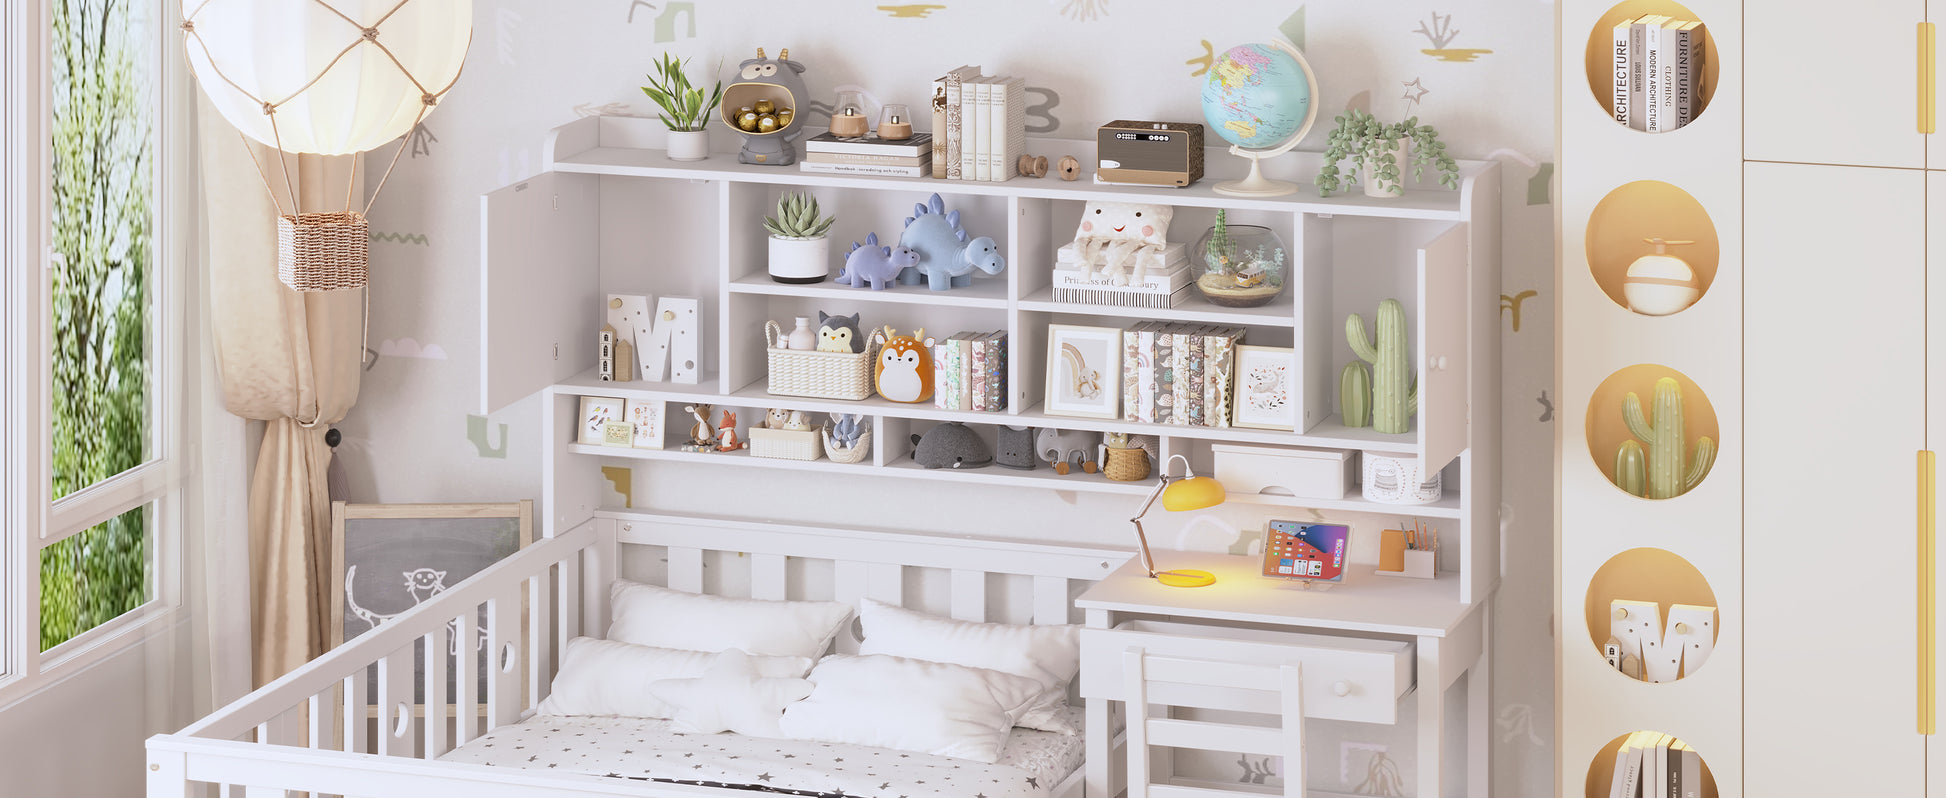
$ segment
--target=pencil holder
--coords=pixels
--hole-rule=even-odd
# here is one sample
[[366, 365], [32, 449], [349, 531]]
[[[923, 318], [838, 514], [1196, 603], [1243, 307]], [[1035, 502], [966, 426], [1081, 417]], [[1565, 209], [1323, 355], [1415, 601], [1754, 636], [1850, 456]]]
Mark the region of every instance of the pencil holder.
[[1408, 550], [1403, 552], [1403, 571], [1375, 571], [1378, 575], [1431, 579], [1436, 577], [1436, 550]]

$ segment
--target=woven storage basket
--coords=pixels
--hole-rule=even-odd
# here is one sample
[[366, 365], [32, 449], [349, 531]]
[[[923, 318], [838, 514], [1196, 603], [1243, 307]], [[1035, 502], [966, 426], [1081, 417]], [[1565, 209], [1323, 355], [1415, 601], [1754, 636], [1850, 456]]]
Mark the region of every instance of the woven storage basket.
[[748, 432], [751, 455], [757, 457], [810, 461], [818, 459], [822, 448], [819, 430], [777, 430], [753, 426]]
[[873, 395], [873, 368], [879, 350], [876, 342], [868, 342], [865, 352], [857, 353], [778, 349], [775, 345], [782, 328], [776, 321], [767, 321], [764, 328], [768, 362], [768, 394], [847, 400], [863, 400]]
[[1107, 455], [1103, 468], [1103, 474], [1107, 479], [1115, 481], [1137, 481], [1147, 479], [1151, 472], [1150, 462], [1147, 452], [1141, 448], [1119, 448], [1109, 447], [1105, 450]]
[[869, 457], [872, 446], [872, 430], [867, 428], [862, 431], [856, 444], [848, 449], [837, 446], [831, 438], [829, 428], [824, 431], [824, 446], [826, 456], [832, 461], [845, 464], [854, 464], [862, 462]]
[[369, 256], [368, 222], [361, 213], [305, 213], [280, 216], [278, 223], [278, 261], [279, 279], [292, 289], [303, 292], [366, 287]]

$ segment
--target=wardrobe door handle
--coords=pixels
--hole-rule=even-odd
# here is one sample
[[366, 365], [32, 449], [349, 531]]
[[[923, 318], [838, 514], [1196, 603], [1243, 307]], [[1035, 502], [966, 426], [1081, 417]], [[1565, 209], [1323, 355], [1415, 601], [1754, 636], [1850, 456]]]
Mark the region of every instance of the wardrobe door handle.
[[1935, 730], [1935, 672], [1934, 668], [1935, 634], [1935, 554], [1936, 503], [1935, 452], [1921, 449], [1917, 454], [1918, 508], [1917, 541], [1918, 557], [1917, 616], [1918, 622], [1917, 655], [1918, 733], [1931, 736]]
[[1918, 76], [1917, 119], [1918, 133], [1930, 135], [1936, 131], [1935, 66], [1935, 24], [1930, 22], [1920, 22], [1917, 29], [1918, 50], [1917, 67]]

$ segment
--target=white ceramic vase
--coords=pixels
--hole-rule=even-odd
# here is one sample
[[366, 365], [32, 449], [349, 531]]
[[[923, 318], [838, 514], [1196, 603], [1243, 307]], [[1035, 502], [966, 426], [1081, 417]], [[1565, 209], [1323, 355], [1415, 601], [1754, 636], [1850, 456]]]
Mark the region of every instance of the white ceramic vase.
[[827, 275], [829, 259], [829, 236], [821, 236], [814, 238], [791, 238], [771, 236], [769, 240], [769, 273], [773, 281], [790, 284], [810, 284], [824, 281]]
[[1398, 167], [1399, 181], [1382, 181], [1376, 174], [1380, 159], [1388, 152], [1384, 149], [1375, 147], [1365, 153], [1365, 163], [1361, 177], [1365, 195], [1376, 198], [1395, 198], [1403, 195], [1403, 183], [1409, 167], [1412, 145], [1411, 137], [1402, 137], [1394, 140], [1399, 149], [1391, 152]]
[[668, 134], [668, 158], [677, 161], [695, 161], [707, 159], [709, 150], [706, 130], [686, 131], [670, 130]]

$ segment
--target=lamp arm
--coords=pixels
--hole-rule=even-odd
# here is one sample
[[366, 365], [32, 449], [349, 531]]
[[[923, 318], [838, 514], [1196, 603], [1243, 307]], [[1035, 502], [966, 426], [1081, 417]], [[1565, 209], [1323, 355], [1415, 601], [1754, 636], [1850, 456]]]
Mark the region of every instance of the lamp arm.
[[1129, 521], [1134, 525], [1138, 538], [1140, 556], [1147, 575], [1153, 579], [1157, 576], [1151, 552], [1141, 520], [1153, 506], [1155, 502], [1163, 493], [1171, 479], [1165, 473], [1159, 479], [1156, 488], [1150, 495], [1141, 510]]

